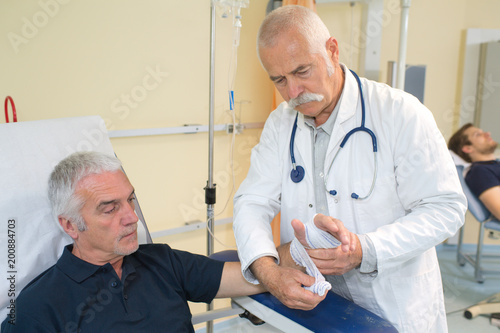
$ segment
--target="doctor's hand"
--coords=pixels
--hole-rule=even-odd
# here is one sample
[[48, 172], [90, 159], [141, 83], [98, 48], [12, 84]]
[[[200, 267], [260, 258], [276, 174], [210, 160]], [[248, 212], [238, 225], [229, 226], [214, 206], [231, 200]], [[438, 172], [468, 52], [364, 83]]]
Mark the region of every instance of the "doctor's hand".
[[[328, 232], [341, 242], [341, 246], [338, 247], [342, 249], [342, 251], [347, 253], [355, 250], [359, 243], [359, 239], [356, 243], [357, 236], [348, 230], [341, 221], [332, 217], [321, 214], [316, 214], [314, 218], [314, 224], [319, 229]], [[305, 248], [309, 247], [306, 240], [305, 227], [303, 223], [299, 219], [294, 219], [291, 223], [295, 233], [295, 236]]]
[[314, 278], [295, 268], [280, 266], [277, 265], [272, 257], [263, 257], [256, 260], [250, 267], [252, 272], [266, 289], [268, 291], [282, 302], [286, 306], [290, 308], [305, 310], [310, 310], [314, 308], [325, 298], [327, 294], [320, 296], [310, 291], [304, 289], [303, 286], [310, 286], [316, 282]]
[[[309, 255], [319, 270], [324, 275], [341, 275], [357, 267], [361, 264], [362, 256], [362, 249], [358, 236], [347, 229], [340, 220], [321, 214], [317, 214], [314, 219], [315, 225], [320, 229], [330, 233], [341, 242], [341, 246], [333, 249], [306, 249]], [[305, 227], [301, 221], [295, 219], [291, 222], [294, 229], [296, 238], [301, 242], [303, 246], [308, 247], [305, 237]]]
[[347, 272], [360, 266], [362, 258], [362, 249], [358, 237], [354, 234], [356, 243], [357, 243], [355, 251], [344, 252], [340, 246], [332, 249], [310, 249], [306, 250], [320, 272], [324, 275], [341, 275], [347, 273]]

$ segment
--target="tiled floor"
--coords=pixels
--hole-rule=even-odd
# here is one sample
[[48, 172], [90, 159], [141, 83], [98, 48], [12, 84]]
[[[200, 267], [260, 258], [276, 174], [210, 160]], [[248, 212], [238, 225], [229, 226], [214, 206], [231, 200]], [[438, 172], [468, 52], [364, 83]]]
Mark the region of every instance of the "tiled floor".
[[[489, 316], [479, 316], [470, 320], [465, 318], [463, 315], [465, 309], [487, 298], [496, 293], [500, 293], [500, 275], [494, 276], [486, 276], [485, 283], [477, 283], [474, 279], [474, 271], [471, 265], [467, 264], [462, 267], [458, 265], [456, 258], [456, 245], [441, 245], [437, 247], [445, 294], [445, 303], [446, 307], [449, 331], [450, 333], [475, 332], [487, 333], [488, 332], [500, 332], [498, 328], [490, 325]], [[495, 262], [484, 261], [484, 267], [495, 266], [498, 270], [500, 267], [500, 261], [498, 258]], [[494, 251], [500, 254], [499, 250], [500, 246], [492, 247], [485, 247], [485, 251]], [[473, 247], [466, 247], [467, 250], [473, 250]]]

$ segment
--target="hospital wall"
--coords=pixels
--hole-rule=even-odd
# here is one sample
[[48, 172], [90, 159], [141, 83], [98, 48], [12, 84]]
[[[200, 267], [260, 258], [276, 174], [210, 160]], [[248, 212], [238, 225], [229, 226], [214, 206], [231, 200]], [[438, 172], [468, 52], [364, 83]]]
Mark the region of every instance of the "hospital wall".
[[[492, 0], [474, 0], [458, 1], [451, 0], [439, 1], [425, 0], [425, 1], [411, 1], [408, 35], [408, 43], [407, 64], [423, 64], [427, 66], [425, 86], [425, 104], [433, 113], [438, 126], [446, 140], [459, 128], [459, 123], [462, 85], [465, 48], [466, 29], [474, 28], [487, 29], [500, 29], [500, 22], [497, 14], [500, 10], [500, 2]], [[390, 22], [384, 30], [382, 44], [382, 70], [386, 69], [385, 65], [388, 60], [397, 60], [397, 54], [396, 41], [399, 37], [399, 18]], [[465, 243], [477, 243], [479, 224], [467, 211], [464, 238]], [[485, 239], [485, 244], [500, 244], [500, 240]], [[384, 79], [386, 74], [382, 73]]]
[[[209, 94], [210, 0], [173, 1], [95, 0], [78, 1], [60, 0], [3, 0], [0, 5], [0, 97], [13, 96], [20, 121], [91, 115], [99, 115], [104, 118], [110, 131], [117, 130], [183, 126], [187, 124], [208, 125]], [[111, 140], [135, 188], [151, 232], [180, 227], [190, 221], [207, 219], [203, 188], [208, 178], [208, 133], [115, 138]], [[440, 129], [446, 139], [457, 129], [460, 96], [465, 28], [500, 28], [497, 14], [500, 10], [500, 4], [493, 0], [412, 0], [409, 22], [407, 63], [427, 65], [425, 103], [433, 113]], [[250, 0], [249, 8], [242, 9], [242, 27], [235, 87], [236, 113], [242, 123], [264, 122], [269, 113], [272, 100], [272, 87], [255, 54], [255, 38], [258, 27], [265, 15], [267, 0]], [[232, 216], [232, 196], [248, 171], [251, 148], [259, 141], [260, 129], [248, 129], [236, 136], [233, 159], [230, 152], [232, 136], [223, 132], [215, 132], [214, 179], [217, 186], [216, 220]], [[363, 44], [358, 42], [350, 48], [351, 34], [361, 35], [361, 9], [359, 4], [352, 8], [346, 4], [317, 4], [317, 11], [339, 42], [342, 62], [357, 71]], [[215, 76], [215, 124], [231, 123], [227, 93], [232, 31], [230, 19], [221, 19], [219, 11], [217, 16]], [[384, 15], [379, 27], [382, 34], [379, 81], [386, 82], [387, 61], [397, 61], [400, 17], [399, 0], [385, 0]], [[158, 238], [156, 242], [169, 242], [173, 247], [205, 254], [206, 230], [197, 231]], [[216, 227], [216, 236], [226, 245], [235, 247], [230, 224]], [[476, 224], [468, 219], [466, 230], [466, 242], [476, 242]], [[226, 249], [223, 245], [215, 243], [216, 250]]]

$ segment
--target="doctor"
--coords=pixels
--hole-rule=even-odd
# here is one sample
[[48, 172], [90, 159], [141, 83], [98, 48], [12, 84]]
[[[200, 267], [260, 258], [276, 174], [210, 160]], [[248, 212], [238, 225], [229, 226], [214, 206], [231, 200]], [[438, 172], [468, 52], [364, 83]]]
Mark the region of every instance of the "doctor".
[[[411, 95], [376, 82], [360, 79], [339, 62], [339, 47], [315, 12], [300, 6], [284, 6], [270, 13], [261, 25], [258, 36], [258, 54], [265, 70], [285, 101], [268, 117], [259, 144], [252, 150], [251, 167], [234, 200], [235, 217], [234, 228], [243, 274], [248, 281], [261, 283], [288, 307], [310, 309], [323, 299], [302, 287], [305, 274], [290, 259], [289, 244], [295, 234], [300, 241], [303, 237], [303, 223], [314, 221], [318, 227], [329, 231], [343, 243], [336, 249], [307, 250], [320, 272], [332, 283], [334, 291], [388, 320], [401, 332], [447, 332], [442, 285], [435, 246], [456, 232], [463, 225], [466, 203], [450, 155], [430, 111]], [[270, 221], [281, 210], [281, 245], [276, 249], [273, 243]], [[344, 142], [346, 135], [355, 128], [361, 127]]]

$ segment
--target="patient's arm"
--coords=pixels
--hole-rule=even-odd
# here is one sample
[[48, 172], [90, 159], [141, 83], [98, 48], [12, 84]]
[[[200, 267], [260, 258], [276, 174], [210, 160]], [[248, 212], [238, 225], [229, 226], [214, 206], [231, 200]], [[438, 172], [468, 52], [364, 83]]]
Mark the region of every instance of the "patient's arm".
[[260, 293], [265, 291], [264, 287], [260, 285], [255, 285], [246, 281], [241, 272], [241, 266], [239, 262], [226, 262], [224, 266], [219, 289], [216, 295], [216, 298], [232, 297], [250, 295]]
[[495, 186], [483, 192], [479, 197], [479, 198], [490, 212], [498, 219], [500, 220], [500, 186]]

